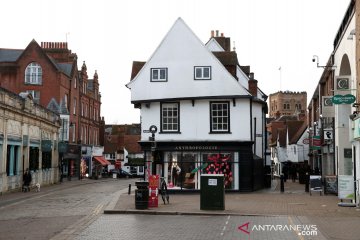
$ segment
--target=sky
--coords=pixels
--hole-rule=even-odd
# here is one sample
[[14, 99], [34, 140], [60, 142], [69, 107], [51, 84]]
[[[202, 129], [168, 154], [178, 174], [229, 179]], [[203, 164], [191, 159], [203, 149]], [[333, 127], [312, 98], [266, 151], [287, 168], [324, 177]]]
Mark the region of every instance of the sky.
[[130, 90], [125, 86], [130, 80], [133, 61], [147, 61], [153, 53], [177, 19], [181, 17], [204, 44], [209, 40], [211, 30], [216, 30], [231, 38], [232, 48], [235, 47], [240, 65], [250, 65], [258, 82], [258, 86], [267, 96], [278, 91], [306, 91], [309, 100], [312, 96], [323, 70], [316, 67], [316, 63], [312, 62], [313, 55], [319, 56], [319, 65], [325, 65], [333, 49], [333, 41], [351, 0], [191, 0], [31, 0], [3, 0], [1, 4], [0, 24], [0, 48], [23, 49], [34, 39], [38, 42], [68, 42], [69, 49], [78, 56], [78, 68], [86, 61], [89, 78], [93, 78], [96, 69], [99, 77], [100, 89], [102, 97], [101, 116], [104, 116], [106, 124], [128, 124], [140, 122], [140, 111], [131, 104]]

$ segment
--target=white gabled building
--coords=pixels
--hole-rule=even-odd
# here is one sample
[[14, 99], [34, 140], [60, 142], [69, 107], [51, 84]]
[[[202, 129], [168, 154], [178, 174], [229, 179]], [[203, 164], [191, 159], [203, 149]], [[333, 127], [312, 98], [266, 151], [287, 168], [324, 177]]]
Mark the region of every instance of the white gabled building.
[[266, 95], [259, 90], [249, 66], [240, 66], [237, 60], [236, 52], [230, 50], [230, 39], [213, 32], [210, 40], [205, 46], [180, 17], [175, 23], [147, 62], [134, 62], [131, 81], [126, 85], [131, 91], [131, 101], [136, 107], [141, 109], [141, 129], [146, 130], [153, 125], [157, 127], [157, 132], [155, 136], [156, 145], [153, 162], [151, 158], [152, 142], [149, 141], [150, 133], [142, 133], [140, 144], [145, 154], [147, 174], [159, 174], [165, 177], [170, 189], [200, 189], [200, 175], [204, 173], [221, 173], [225, 175], [225, 183], [226, 189], [242, 191], [252, 191], [262, 187], [264, 176], [263, 172], [264, 166], [266, 140], [265, 127], [265, 116], [267, 112]]

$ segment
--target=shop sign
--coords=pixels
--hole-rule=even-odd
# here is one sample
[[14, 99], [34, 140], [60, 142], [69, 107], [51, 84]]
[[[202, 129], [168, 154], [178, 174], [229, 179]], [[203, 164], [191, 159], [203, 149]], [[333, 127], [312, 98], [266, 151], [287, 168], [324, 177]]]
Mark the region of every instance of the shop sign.
[[68, 144], [66, 142], [62, 142], [62, 141], [58, 143], [58, 152], [61, 153], [65, 153], [67, 152]]
[[52, 150], [52, 141], [50, 140], [42, 140], [41, 143], [41, 151], [44, 152], [51, 152]]
[[352, 149], [350, 148], [344, 148], [344, 158], [352, 158]]
[[348, 94], [344, 95], [337, 95], [333, 96], [332, 101], [335, 104], [349, 104], [354, 103], [356, 99], [354, 95]]
[[320, 136], [313, 136], [312, 139], [312, 149], [316, 150], [320, 150], [321, 148], [321, 140]]
[[195, 151], [200, 150], [218, 150], [218, 147], [216, 146], [191, 146], [185, 145], [187, 146], [176, 146], [175, 149], [176, 150]]
[[353, 199], [354, 197], [354, 180], [352, 175], [339, 175], [338, 178], [338, 198], [341, 199]]

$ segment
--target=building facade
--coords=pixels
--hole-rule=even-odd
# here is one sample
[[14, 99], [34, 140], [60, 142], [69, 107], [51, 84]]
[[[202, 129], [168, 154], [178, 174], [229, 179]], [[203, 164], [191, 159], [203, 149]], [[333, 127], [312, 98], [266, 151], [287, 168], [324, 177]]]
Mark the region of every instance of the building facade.
[[131, 100], [135, 107], [140, 108], [142, 133], [140, 144], [145, 156], [146, 177], [151, 174], [158, 174], [166, 179], [170, 189], [191, 190], [200, 189], [201, 174], [223, 174], [226, 189], [237, 191], [252, 191], [263, 187], [264, 175], [264, 164], [266, 143], [265, 130], [265, 116], [267, 112], [266, 95], [257, 87], [257, 83], [249, 66], [240, 66], [238, 62], [236, 52], [230, 50], [230, 39], [213, 31], [210, 40], [204, 45], [180, 17], [172, 27], [151, 57], [147, 62], [134, 62], [132, 75], [133, 79], [126, 85], [131, 91]]
[[59, 115], [35, 103], [32, 95], [24, 92], [19, 95], [13, 93], [3, 88], [0, 88], [0, 193], [19, 189], [22, 187], [24, 170], [28, 168], [32, 176], [32, 186], [37, 183], [44, 184], [53, 184], [59, 182], [59, 166], [57, 146], [59, 136], [58, 135], [60, 127], [60, 120]]
[[105, 125], [104, 150], [104, 154], [106, 159], [111, 162], [114, 167], [123, 169], [124, 171], [132, 173], [133, 175], [142, 176], [144, 175], [144, 154], [139, 144], [138, 143], [141, 139], [141, 124], [124, 124], [120, 125]]
[[88, 158], [91, 146], [99, 145], [101, 121], [100, 117], [101, 99], [99, 88], [98, 76], [96, 70], [93, 79], [88, 78], [85, 61], [79, 71], [77, 65], [77, 55], [69, 50], [67, 43], [59, 42], [42, 42], [40, 46], [35, 40], [32, 40], [25, 49], [0, 49], [0, 86], [9, 90], [15, 93], [26, 92], [31, 93], [35, 102], [59, 114], [61, 119], [61, 128], [59, 132], [59, 152], [62, 166], [61, 171], [65, 177], [79, 177], [80, 159], [84, 156], [88, 163], [90, 162]]
[[293, 115], [299, 113], [305, 114], [306, 112], [307, 98], [307, 94], [308, 93], [304, 92], [281, 91], [274, 93], [273, 93], [269, 95], [269, 118], [277, 118], [280, 116]]

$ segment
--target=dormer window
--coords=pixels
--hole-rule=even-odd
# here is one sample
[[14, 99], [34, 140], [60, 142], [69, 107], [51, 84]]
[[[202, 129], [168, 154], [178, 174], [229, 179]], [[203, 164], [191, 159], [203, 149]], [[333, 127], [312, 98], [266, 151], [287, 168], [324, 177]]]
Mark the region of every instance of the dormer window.
[[209, 66], [195, 66], [194, 69], [194, 79], [197, 80], [211, 80], [211, 67]]
[[166, 82], [167, 80], [167, 68], [151, 68], [151, 77], [150, 81], [153, 82]]
[[26, 67], [25, 74], [25, 83], [28, 84], [33, 84], [38, 85], [42, 84], [42, 70], [41, 66], [37, 63], [36, 62], [32, 62]]

